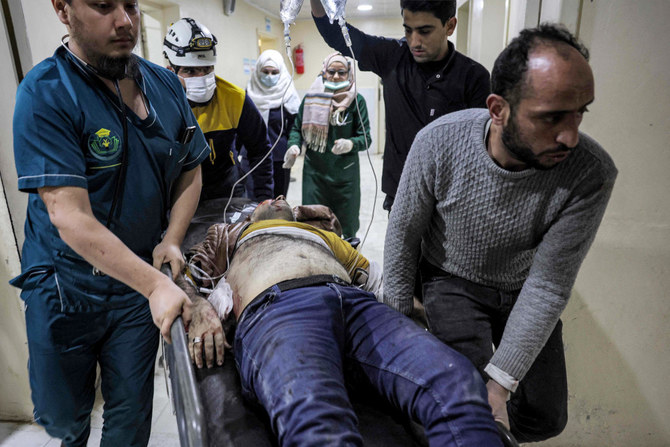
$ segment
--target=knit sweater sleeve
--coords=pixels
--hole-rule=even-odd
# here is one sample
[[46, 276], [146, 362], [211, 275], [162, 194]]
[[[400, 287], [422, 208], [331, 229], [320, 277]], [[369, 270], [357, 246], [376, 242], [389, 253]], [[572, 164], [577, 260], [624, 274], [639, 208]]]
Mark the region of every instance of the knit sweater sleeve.
[[438, 169], [436, 150], [439, 145], [435, 133], [423, 130], [418, 134], [408, 154], [390, 216], [384, 246], [384, 257], [383, 302], [405, 314], [411, 313], [413, 306], [413, 294], [416, 272], [421, 249], [421, 239], [430, 223], [435, 205], [435, 180]]
[[505, 328], [501, 342], [490, 362], [520, 381], [529, 369], [550, 335], [566, 305], [579, 269], [592, 243], [603, 216], [613, 187], [617, 172], [612, 162], [605, 154], [606, 160], [599, 164], [599, 170], [586, 170], [582, 180], [557, 218], [545, 234], [535, 253], [530, 271], [511, 313]]

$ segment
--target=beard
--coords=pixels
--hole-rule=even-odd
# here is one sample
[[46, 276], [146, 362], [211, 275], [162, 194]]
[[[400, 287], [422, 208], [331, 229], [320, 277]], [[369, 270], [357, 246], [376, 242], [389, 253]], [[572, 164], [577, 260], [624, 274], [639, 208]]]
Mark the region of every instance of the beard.
[[[84, 54], [86, 60], [95, 70], [96, 74], [105, 78], [112, 80], [120, 80], [127, 77], [131, 78], [135, 78], [139, 70], [137, 55], [131, 53], [127, 55], [113, 57], [104, 54], [99, 51], [94, 46], [89, 44], [90, 40], [84, 31], [85, 26], [76, 16], [72, 16], [70, 24], [70, 31], [71, 39], [75, 41]], [[132, 30], [127, 33], [132, 39], [134, 47], [137, 41], [137, 36]]]
[[[545, 165], [540, 162], [538, 157], [533, 151], [530, 145], [525, 141], [519, 129], [514, 111], [512, 114], [510, 120], [507, 126], [503, 126], [501, 138], [505, 149], [516, 159], [524, 163], [530, 167], [540, 170], [549, 170], [554, 168], [561, 163], [557, 163], [550, 165]], [[575, 148], [569, 148], [563, 144], [560, 144], [551, 150], [551, 152], [561, 152], [565, 151], [570, 152]]]
[[112, 57], [101, 55], [91, 64], [95, 67], [99, 75], [112, 80], [120, 80], [127, 77], [134, 79], [139, 71], [137, 56], [133, 54], [128, 56], [118, 57]]

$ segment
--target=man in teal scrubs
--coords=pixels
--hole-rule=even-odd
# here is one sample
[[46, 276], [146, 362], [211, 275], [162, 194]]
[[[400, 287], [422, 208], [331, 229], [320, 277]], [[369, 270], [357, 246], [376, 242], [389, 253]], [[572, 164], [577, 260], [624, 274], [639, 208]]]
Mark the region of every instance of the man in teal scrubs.
[[190, 302], [183, 292], [155, 268], [168, 261], [177, 272], [183, 264], [180, 245], [198, 201], [201, 185], [200, 165], [210, 151], [196, 123], [176, 75], [131, 54], [139, 32], [140, 11], [136, 3], [124, 1], [93, 3], [82, 0], [51, 0], [58, 17], [68, 28], [69, 40], [29, 72], [18, 88], [14, 121], [14, 144], [19, 190], [29, 193], [21, 275], [13, 280], [26, 304], [26, 320], [30, 360], [29, 369], [35, 420], [67, 446], [85, 446], [90, 432], [90, 416], [95, 394], [96, 362], [100, 365], [105, 406], [101, 446], [146, 446], [149, 438], [153, 389], [153, 372], [158, 343], [157, 325], [168, 340], [171, 323], [182, 311], [187, 322], [190, 317]]

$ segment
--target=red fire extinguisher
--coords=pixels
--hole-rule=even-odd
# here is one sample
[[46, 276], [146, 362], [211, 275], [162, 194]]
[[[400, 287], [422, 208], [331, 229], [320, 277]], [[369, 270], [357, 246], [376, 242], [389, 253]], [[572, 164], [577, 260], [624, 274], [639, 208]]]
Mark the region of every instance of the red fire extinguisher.
[[294, 59], [296, 71], [299, 75], [304, 73], [305, 66], [304, 61], [304, 51], [301, 46], [302, 45], [298, 45], [295, 50], [294, 53]]

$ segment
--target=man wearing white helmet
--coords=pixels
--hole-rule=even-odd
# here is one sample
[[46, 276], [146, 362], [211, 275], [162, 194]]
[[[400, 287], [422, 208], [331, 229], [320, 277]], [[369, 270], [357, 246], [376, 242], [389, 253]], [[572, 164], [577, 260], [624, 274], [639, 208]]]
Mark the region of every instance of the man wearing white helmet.
[[234, 196], [239, 197], [244, 196], [244, 185], [241, 181], [232, 192], [233, 186], [240, 176], [235, 145], [236, 137], [247, 150], [250, 166], [260, 165], [252, 173], [254, 187], [251, 197], [259, 202], [273, 197], [273, 176], [271, 155], [264, 159], [270, 148], [267, 137], [267, 128], [260, 113], [243, 89], [216, 76], [214, 70], [216, 59], [216, 37], [202, 24], [191, 18], [182, 18], [169, 27], [163, 43], [164, 56], [169, 60], [169, 66], [185, 83], [187, 98], [211, 149], [209, 160], [202, 163], [203, 181], [202, 200]]

